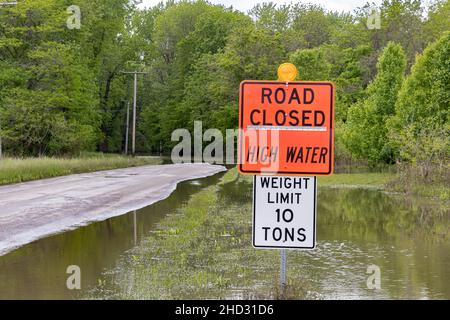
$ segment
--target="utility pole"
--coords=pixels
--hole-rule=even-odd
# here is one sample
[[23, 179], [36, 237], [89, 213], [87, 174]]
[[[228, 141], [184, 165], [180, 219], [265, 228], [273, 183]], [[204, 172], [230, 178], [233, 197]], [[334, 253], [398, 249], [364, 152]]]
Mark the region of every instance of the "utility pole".
[[132, 154], [134, 157], [135, 153], [135, 148], [136, 128], [136, 114], [137, 94], [137, 73], [134, 73], [134, 92], [133, 109], [133, 113], [132, 136]]
[[135, 153], [135, 148], [136, 128], [136, 116], [137, 96], [137, 76], [140, 74], [148, 74], [148, 72], [142, 72], [134, 71], [130, 72], [122, 71], [123, 74], [133, 74], [134, 76], [134, 89], [133, 106], [133, 110], [132, 131], [132, 154], [134, 157]]
[[127, 105], [127, 110], [126, 123], [126, 127], [125, 144], [125, 155], [129, 154], [128, 153], [128, 149], [129, 131], [129, 115], [130, 107], [130, 103], [128, 100]]

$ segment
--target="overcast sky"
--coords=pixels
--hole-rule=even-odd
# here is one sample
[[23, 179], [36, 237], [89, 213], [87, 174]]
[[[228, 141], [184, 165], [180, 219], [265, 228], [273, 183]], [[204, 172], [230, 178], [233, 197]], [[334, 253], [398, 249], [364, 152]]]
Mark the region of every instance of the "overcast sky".
[[[351, 12], [358, 7], [362, 6], [368, 2], [373, 2], [377, 4], [381, 3], [381, 0], [314, 0], [270, 0], [273, 2], [278, 4], [293, 3], [310, 3], [319, 4], [328, 9], [335, 11], [349, 11]], [[271, 2], [269, 0], [265, 1], [261, 0], [209, 0], [209, 2], [216, 4], [222, 4], [228, 7], [230, 6], [243, 12], [246, 12], [252, 8], [255, 4], [265, 2]], [[142, 4], [141, 7], [153, 6], [162, 0], [142, 0]]]

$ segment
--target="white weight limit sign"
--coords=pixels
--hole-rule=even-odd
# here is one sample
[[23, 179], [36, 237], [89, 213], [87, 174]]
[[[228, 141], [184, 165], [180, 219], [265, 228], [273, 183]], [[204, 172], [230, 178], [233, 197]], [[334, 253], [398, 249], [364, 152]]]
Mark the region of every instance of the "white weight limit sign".
[[253, 245], [255, 248], [304, 249], [314, 249], [316, 241], [316, 177], [284, 176], [254, 176], [254, 183], [253, 208]]

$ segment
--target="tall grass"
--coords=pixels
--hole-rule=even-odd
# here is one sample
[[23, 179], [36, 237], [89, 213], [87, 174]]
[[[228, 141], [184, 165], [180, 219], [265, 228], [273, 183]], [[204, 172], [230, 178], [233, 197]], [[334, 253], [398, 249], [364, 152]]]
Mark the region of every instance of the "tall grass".
[[334, 174], [330, 176], [322, 176], [318, 177], [318, 186], [321, 187], [329, 186], [332, 187], [338, 187], [345, 186], [349, 187], [366, 188], [385, 189], [387, 184], [395, 177], [395, 174], [388, 172], [369, 172], [367, 173], [340, 173]]
[[112, 169], [129, 167], [152, 164], [161, 164], [161, 159], [154, 157], [136, 157], [136, 158], [118, 155], [94, 153], [84, 154], [77, 158], [52, 158], [48, 157], [30, 158], [5, 158], [0, 160], [0, 185], [15, 183], [66, 175]]
[[445, 201], [450, 201], [450, 164], [440, 166], [436, 165], [423, 166], [415, 164], [402, 164], [397, 166], [397, 170], [396, 179], [390, 182], [388, 186], [390, 189], [412, 195], [419, 195], [433, 198]]

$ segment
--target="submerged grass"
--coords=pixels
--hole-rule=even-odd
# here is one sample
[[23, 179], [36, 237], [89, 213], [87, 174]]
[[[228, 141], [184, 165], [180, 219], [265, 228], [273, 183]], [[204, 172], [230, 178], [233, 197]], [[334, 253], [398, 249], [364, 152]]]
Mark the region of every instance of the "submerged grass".
[[[251, 192], [243, 192], [242, 184], [246, 181], [236, 181], [237, 177], [234, 171], [229, 171], [218, 184], [207, 188], [192, 196], [186, 205], [178, 210], [176, 214], [169, 215], [161, 221], [157, 230], [121, 260], [117, 268], [111, 277], [106, 277], [107, 284], [103, 282], [92, 293], [92, 297], [127, 299], [219, 299], [228, 298], [255, 299], [280, 298], [281, 294], [278, 289], [278, 274], [279, 256], [276, 250], [255, 250], [251, 245]], [[298, 278], [291, 281], [283, 297], [295, 299], [309, 298], [308, 285]], [[230, 201], [230, 195], [234, 200]]]
[[52, 158], [48, 157], [32, 158], [5, 158], [0, 160], [0, 185], [16, 183], [40, 179], [60, 176], [81, 173], [129, 167], [153, 164], [161, 164], [161, 160], [156, 157], [131, 157], [120, 155], [94, 153], [96, 154], [85, 154], [78, 158]]
[[[252, 223], [251, 178], [237, 174], [236, 168], [226, 173], [218, 184], [208, 187], [193, 195], [185, 205], [162, 219], [157, 227], [137, 246], [122, 256], [115, 268], [104, 275], [98, 285], [88, 293], [87, 298], [100, 299], [319, 299], [323, 297], [335, 297], [340, 288], [349, 286], [347, 293], [364, 291], [366, 284], [366, 266], [373, 262], [372, 249], [389, 244], [388, 248], [395, 248], [390, 244], [402, 245], [403, 241], [417, 237], [423, 240], [422, 231], [434, 241], [445, 243], [448, 227], [445, 210], [436, 211], [432, 208], [413, 207], [394, 200], [382, 193], [370, 190], [346, 189], [332, 189], [321, 192], [320, 213], [321, 243], [315, 251], [288, 251], [288, 284], [284, 293], [279, 290], [279, 252], [275, 250], [255, 250], [251, 244]], [[373, 180], [372, 185], [380, 184], [381, 178]], [[404, 261], [394, 261], [396, 265], [404, 265]], [[386, 260], [382, 249], [381, 261]], [[391, 267], [389, 258], [385, 267]]]

